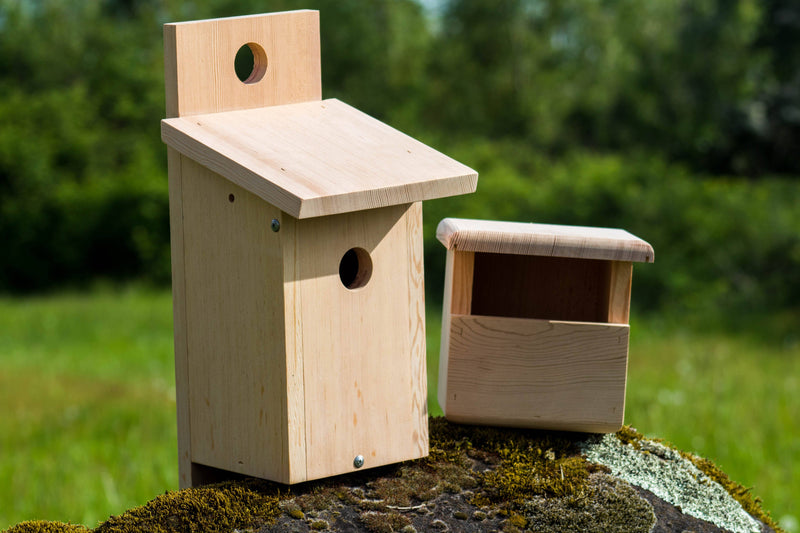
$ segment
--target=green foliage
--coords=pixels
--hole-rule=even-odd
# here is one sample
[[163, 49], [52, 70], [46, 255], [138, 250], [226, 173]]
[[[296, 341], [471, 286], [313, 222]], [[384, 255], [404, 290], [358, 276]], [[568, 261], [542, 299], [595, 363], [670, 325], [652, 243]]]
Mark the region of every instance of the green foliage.
[[[468, 162], [481, 173], [479, 193], [472, 199], [449, 199], [427, 208], [427, 258], [440, 273], [443, 253], [433, 246], [431, 225], [448, 215], [622, 226], [654, 243], [659, 256], [655, 267], [637, 270], [637, 305], [653, 309], [679, 302], [686, 307], [794, 307], [798, 299], [795, 199], [796, 183], [768, 178], [768, 171], [800, 173], [793, 153], [800, 135], [795, 118], [800, 107], [796, 35], [787, 21], [798, 9], [784, 0], [720, 2], [623, 1], [611, 4], [586, 0], [548, 4], [529, 0], [508, 0], [490, 5], [474, 0], [450, 0], [437, 18], [415, 1], [300, 0], [206, 0], [194, 3], [114, 0], [84, 3], [0, 1], [0, 226], [5, 252], [0, 258], [0, 293], [89, 284], [94, 279], [142, 279], [163, 285], [169, 281], [168, 213], [165, 150], [157, 132], [164, 110], [161, 23], [307, 7], [321, 10], [324, 93], [338, 97]], [[769, 185], [739, 183], [719, 172], [753, 174]], [[688, 166], [668, 163], [677, 157]], [[440, 289], [438, 278], [428, 288]]]

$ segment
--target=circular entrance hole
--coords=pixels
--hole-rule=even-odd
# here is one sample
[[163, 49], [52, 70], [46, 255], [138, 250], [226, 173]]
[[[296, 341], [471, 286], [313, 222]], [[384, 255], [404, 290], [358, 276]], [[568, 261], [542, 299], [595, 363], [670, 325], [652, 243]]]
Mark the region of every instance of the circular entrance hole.
[[340, 279], [343, 285], [348, 289], [353, 290], [365, 286], [371, 277], [372, 269], [372, 262], [369, 254], [364, 248], [350, 248], [344, 255], [340, 261], [339, 270]]
[[256, 83], [262, 79], [266, 72], [268, 63], [266, 53], [262, 47], [256, 43], [251, 42], [240, 47], [235, 57], [234, 64], [234, 68], [237, 76], [243, 83], [248, 84]]

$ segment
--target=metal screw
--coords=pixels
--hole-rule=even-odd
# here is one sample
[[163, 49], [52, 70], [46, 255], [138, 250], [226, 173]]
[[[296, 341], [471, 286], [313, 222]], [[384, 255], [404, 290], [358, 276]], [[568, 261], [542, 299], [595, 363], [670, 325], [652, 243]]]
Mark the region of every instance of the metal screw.
[[273, 232], [278, 232], [280, 229], [280, 224], [279, 220], [275, 219], [274, 218], [271, 222], [271, 228]]
[[364, 458], [362, 455], [358, 455], [354, 458], [353, 462], [353, 466], [358, 469], [359, 468], [361, 468], [364, 464]]

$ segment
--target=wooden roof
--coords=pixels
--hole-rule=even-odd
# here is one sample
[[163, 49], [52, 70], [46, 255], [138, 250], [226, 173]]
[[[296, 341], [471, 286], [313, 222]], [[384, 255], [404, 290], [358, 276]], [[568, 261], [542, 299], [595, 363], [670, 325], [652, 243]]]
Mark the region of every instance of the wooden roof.
[[654, 251], [651, 245], [626, 231], [619, 229], [527, 223], [445, 218], [439, 223], [436, 236], [448, 249], [464, 251], [510, 254], [642, 262], [654, 262]]
[[470, 168], [336, 99], [168, 118], [162, 121], [162, 138], [168, 145], [295, 217], [306, 218], [368, 209], [474, 192], [477, 184], [477, 173]]

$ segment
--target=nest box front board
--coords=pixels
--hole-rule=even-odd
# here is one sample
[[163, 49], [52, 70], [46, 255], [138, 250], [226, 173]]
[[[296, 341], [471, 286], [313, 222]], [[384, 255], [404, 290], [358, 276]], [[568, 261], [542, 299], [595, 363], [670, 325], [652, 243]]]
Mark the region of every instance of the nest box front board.
[[[321, 99], [318, 13], [312, 10], [165, 25], [167, 117], [162, 123], [162, 138], [168, 144], [176, 359], [176, 379], [181, 487], [201, 483], [224, 471], [295, 483], [424, 456], [428, 453], [421, 200], [474, 192], [478, 175], [467, 167], [339, 101]], [[234, 71], [234, 59], [241, 46], [249, 46], [254, 58], [253, 73], [242, 82]]]
[[652, 246], [624, 230], [447, 218], [438, 225], [437, 238], [447, 247], [447, 256], [439, 373], [438, 400], [447, 418], [455, 422], [590, 432], [612, 432], [620, 429], [623, 422], [628, 354], [629, 308], [633, 262], [652, 262], [654, 257]]

